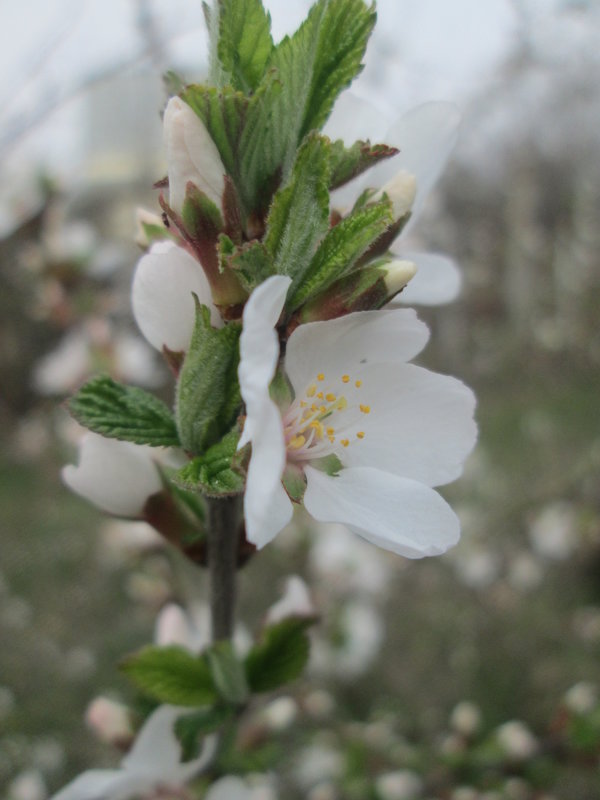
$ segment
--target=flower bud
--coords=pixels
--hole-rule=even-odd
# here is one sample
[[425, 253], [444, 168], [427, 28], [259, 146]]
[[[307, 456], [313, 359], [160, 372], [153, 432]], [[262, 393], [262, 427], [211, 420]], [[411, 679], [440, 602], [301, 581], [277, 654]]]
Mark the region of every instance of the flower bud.
[[210, 285], [200, 263], [186, 250], [170, 242], [161, 242], [153, 245], [150, 251], [140, 259], [135, 272], [132, 287], [132, 306], [135, 319], [144, 336], [153, 347], [161, 351], [165, 345], [170, 351], [179, 352], [188, 350], [195, 322], [195, 307], [193, 293], [197, 295], [200, 302], [211, 309], [211, 325], [222, 326], [222, 319], [212, 301]]
[[221, 208], [224, 185], [225, 170], [216, 146], [202, 121], [191, 108], [180, 97], [171, 97], [165, 110], [163, 122], [163, 131], [167, 158], [169, 187], [169, 204], [176, 213], [181, 214], [186, 194], [187, 183], [191, 182], [214, 202], [217, 208]]
[[119, 746], [127, 743], [132, 740], [134, 732], [131, 723], [129, 709], [123, 704], [105, 697], [97, 697], [88, 706], [85, 713], [85, 721], [88, 726], [102, 742]]
[[372, 310], [381, 308], [403, 289], [416, 273], [416, 267], [412, 262], [398, 260], [387, 263], [382, 259], [353, 272], [332, 284], [329, 288], [307, 302], [292, 319], [291, 328], [300, 322], [304, 323], [312, 321], [333, 319], [355, 311]]
[[155, 239], [163, 239], [168, 236], [168, 232], [163, 223], [162, 217], [139, 206], [135, 212], [135, 243], [143, 249], [149, 248]]
[[381, 200], [385, 194], [392, 202], [393, 214], [395, 221], [407, 215], [411, 211], [416, 195], [417, 185], [415, 176], [411, 173], [405, 170], [400, 170], [395, 176], [382, 187], [371, 199], [372, 202]]
[[385, 285], [388, 291], [388, 300], [402, 290], [415, 275], [417, 271], [417, 267], [413, 262], [405, 260], [395, 260], [385, 266], [386, 275], [385, 278]]
[[62, 475], [63, 480], [71, 490], [88, 500], [102, 510], [117, 516], [132, 518], [141, 517], [147, 500], [151, 495], [161, 492], [162, 486], [160, 476], [149, 448], [120, 440], [107, 438], [88, 431], [81, 439], [78, 465], [68, 465], [63, 468]]
[[275, 624], [290, 616], [303, 616], [307, 617], [314, 616], [315, 610], [310, 597], [307, 586], [301, 578], [297, 576], [292, 576], [287, 579], [284, 593], [281, 599], [269, 608], [266, 617], [266, 624], [271, 625]]

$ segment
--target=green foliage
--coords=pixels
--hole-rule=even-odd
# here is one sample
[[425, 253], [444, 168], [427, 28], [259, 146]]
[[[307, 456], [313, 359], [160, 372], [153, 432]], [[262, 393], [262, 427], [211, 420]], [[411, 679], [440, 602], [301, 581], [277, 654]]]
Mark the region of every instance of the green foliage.
[[182, 759], [184, 763], [197, 758], [200, 754], [203, 737], [218, 730], [232, 718], [234, 711], [229, 705], [216, 705], [193, 713], [180, 716], [175, 723], [174, 730], [182, 749]]
[[348, 182], [379, 162], [396, 155], [399, 151], [395, 148], [382, 144], [371, 145], [368, 141], [358, 141], [346, 149], [343, 140], [337, 140], [331, 144], [330, 159], [331, 170], [330, 185], [330, 190], [337, 188]]
[[68, 409], [76, 420], [85, 427], [104, 436], [152, 446], [179, 446], [179, 438], [174, 418], [167, 406], [157, 398], [141, 389], [122, 385], [105, 374], [91, 378], [68, 402]]
[[303, 277], [302, 283], [288, 294], [287, 308], [293, 311], [312, 296], [322, 291], [348, 272], [393, 223], [392, 209], [389, 200], [371, 204], [350, 214], [329, 230], [307, 268]]
[[239, 412], [241, 399], [237, 375], [239, 356], [238, 342], [242, 327], [236, 323], [231, 323], [220, 329], [213, 328], [210, 323], [210, 312], [207, 307], [200, 304], [196, 297], [196, 322], [189, 349], [184, 360], [178, 380], [176, 414], [181, 444], [189, 453], [200, 455], [217, 442], [230, 430]]
[[301, 282], [310, 264], [318, 244], [328, 230], [329, 216], [329, 140], [314, 133], [306, 139], [298, 152], [292, 173], [288, 182], [275, 196], [267, 222], [267, 229], [264, 246], [273, 258], [275, 271], [280, 274], [289, 275], [292, 279], [291, 292]]
[[247, 242], [240, 246], [236, 246], [228, 237], [221, 235], [219, 243], [219, 251], [221, 270], [233, 269], [238, 281], [249, 294], [258, 285], [275, 273], [272, 259], [264, 245], [258, 240]]
[[237, 468], [236, 458], [237, 454], [237, 444], [239, 440], [239, 430], [235, 427], [202, 455], [195, 458], [173, 476], [173, 480], [179, 486], [190, 491], [201, 492], [210, 496], [236, 494], [244, 490], [244, 477]]
[[312, 617], [289, 617], [280, 622], [264, 628], [262, 640], [251, 649], [245, 660], [245, 666], [248, 685], [253, 692], [261, 692], [273, 690], [299, 677], [307, 663], [310, 649], [310, 644], [306, 631], [316, 620]]
[[227, 172], [232, 178], [239, 188], [240, 178], [239, 160], [240, 156], [240, 138], [244, 129], [248, 105], [248, 100], [243, 93], [229, 87], [218, 88], [198, 84], [188, 86], [181, 94], [182, 99], [191, 107], [204, 123], [219, 152], [223, 164]]
[[255, 89], [262, 78], [266, 64], [274, 47], [270, 32], [270, 15], [264, 10], [261, 0], [219, 0], [220, 11], [219, 20], [219, 38], [217, 48], [218, 56], [222, 66], [230, 78], [232, 86], [247, 93]]
[[202, 191], [192, 184], [188, 183], [181, 216], [185, 231], [192, 240], [201, 242], [206, 241], [212, 242], [216, 240], [224, 225], [220, 210], [212, 200]]
[[361, 62], [366, 48], [367, 42], [376, 21], [374, 6], [367, 7], [363, 0], [329, 0], [329, 2], [317, 3], [314, 8], [324, 7], [311, 71], [310, 88], [305, 108], [304, 117], [300, 133], [300, 138], [312, 130], [321, 128], [328, 118], [334, 103], [341, 91], [348, 86], [362, 70]]
[[161, 702], [184, 706], [200, 706], [214, 703], [218, 696], [210, 668], [204, 659], [193, 655], [183, 648], [174, 646], [166, 647], [149, 646], [128, 657], [121, 663], [121, 669], [137, 687]]
[[238, 659], [230, 641], [221, 641], [208, 648], [204, 654], [210, 669], [214, 684], [223, 700], [233, 705], [241, 705], [247, 701], [249, 692], [244, 666]]

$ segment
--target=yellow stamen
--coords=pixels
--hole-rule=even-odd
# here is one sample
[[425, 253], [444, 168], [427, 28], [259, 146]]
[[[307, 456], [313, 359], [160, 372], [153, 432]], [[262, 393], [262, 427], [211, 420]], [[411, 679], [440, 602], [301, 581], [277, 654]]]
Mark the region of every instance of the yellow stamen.
[[362, 384], [362, 381], [360, 380], [356, 380], [355, 385], [358, 388], [360, 388]]
[[300, 435], [296, 435], [289, 441], [288, 447], [292, 449], [299, 449], [305, 444], [306, 440], [304, 436]]
[[325, 395], [325, 399], [329, 402], [334, 402], [336, 399], [336, 395], [332, 393], [329, 393]]
[[341, 439], [341, 443], [344, 447], [348, 447], [349, 445], [349, 440], [347, 439], [343, 439], [342, 441]]
[[336, 404], [336, 409], [339, 410], [344, 410], [347, 406], [347, 402], [346, 398], [342, 396], [343, 397], [340, 397]]
[[309, 422], [309, 427], [315, 429], [317, 438], [320, 439], [323, 437], [323, 425], [317, 420], [313, 420], [310, 424]]
[[306, 392], [307, 397], [312, 397], [315, 395], [316, 391], [316, 387], [313, 383], [313, 385], [309, 386]]
[[363, 439], [365, 435], [366, 434], [362, 431], [360, 431], [356, 434], [359, 439]]
[[322, 414], [326, 413], [327, 409], [325, 405], [321, 405], [319, 408], [320, 413]]
[[318, 409], [318, 405], [315, 403], [314, 402], [311, 406], [311, 410], [312, 412], [316, 412]]
[[342, 382], [347, 383], [350, 381], [350, 376], [348, 375], [343, 375], [342, 378]]
[[323, 381], [325, 377], [323, 373], [319, 373], [317, 376], [317, 380], [319, 381]]
[[335, 437], [332, 435], [328, 436], [328, 438], [331, 443], [334, 443], [335, 441]]
[[302, 400], [300, 402], [300, 407], [302, 408], [306, 408], [307, 404], [307, 402]]
[[328, 427], [326, 430], [328, 436], [333, 436], [335, 432], [335, 429], [332, 427]]
[[369, 405], [365, 405], [361, 404], [360, 405], [359, 407], [361, 412], [366, 414], [370, 413], [370, 409], [371, 410]]
[[318, 392], [316, 396], [320, 399], [324, 399], [324, 394], [321, 390], [320, 392]]

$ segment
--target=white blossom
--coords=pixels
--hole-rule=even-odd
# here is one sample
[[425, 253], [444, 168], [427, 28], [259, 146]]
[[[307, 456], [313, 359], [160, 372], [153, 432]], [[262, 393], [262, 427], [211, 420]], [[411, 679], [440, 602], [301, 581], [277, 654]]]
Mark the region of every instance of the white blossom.
[[131, 750], [122, 761], [119, 769], [95, 769], [83, 773], [53, 796], [52, 800], [127, 800], [149, 792], [160, 787], [178, 788], [185, 784], [204, 769], [213, 758], [216, 748], [216, 737], [206, 737], [200, 757], [181, 764], [181, 749], [173, 729], [175, 722], [187, 710], [174, 706], [164, 705], [153, 712], [140, 731]]
[[312, 603], [308, 589], [304, 581], [298, 576], [290, 576], [286, 581], [284, 593], [280, 600], [278, 601], [269, 608], [266, 615], [265, 623], [269, 625], [275, 624], [290, 616], [303, 616], [307, 617], [315, 615], [315, 609]]
[[[287, 468], [307, 480], [303, 501], [310, 514], [320, 522], [340, 522], [378, 546], [412, 558], [442, 553], [459, 539], [459, 521], [450, 507], [432, 487], [453, 481], [461, 474], [463, 462], [475, 443], [474, 396], [460, 381], [406, 363], [427, 343], [428, 330], [411, 309], [354, 313], [334, 320], [299, 325], [286, 343], [285, 370], [295, 396], [288, 408], [279, 409], [268, 393], [280, 355], [275, 325], [281, 313], [290, 279], [275, 275], [256, 288], [246, 305], [240, 347], [239, 384], [247, 414], [239, 446], [253, 442], [244, 502], [247, 537], [259, 548], [268, 543], [292, 518], [292, 504], [281, 481]], [[322, 469], [322, 458], [336, 456], [342, 468], [334, 475]]]

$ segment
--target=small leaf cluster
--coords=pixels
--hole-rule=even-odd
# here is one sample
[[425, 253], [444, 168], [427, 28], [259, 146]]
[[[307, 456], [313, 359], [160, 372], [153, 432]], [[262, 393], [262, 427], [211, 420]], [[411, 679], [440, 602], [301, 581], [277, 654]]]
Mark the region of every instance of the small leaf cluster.
[[230, 641], [220, 641], [206, 648], [198, 656], [179, 646], [148, 646], [126, 658], [121, 665], [122, 672], [145, 694], [156, 701], [197, 709], [195, 713], [184, 716], [177, 723], [176, 730], [186, 759], [196, 757], [200, 737], [218, 730], [241, 713], [250, 701], [252, 695], [274, 690], [298, 678], [301, 674], [308, 660], [310, 646], [307, 630], [315, 621], [314, 617], [290, 616], [280, 621], [264, 627], [258, 640], [243, 659], [237, 655]]

